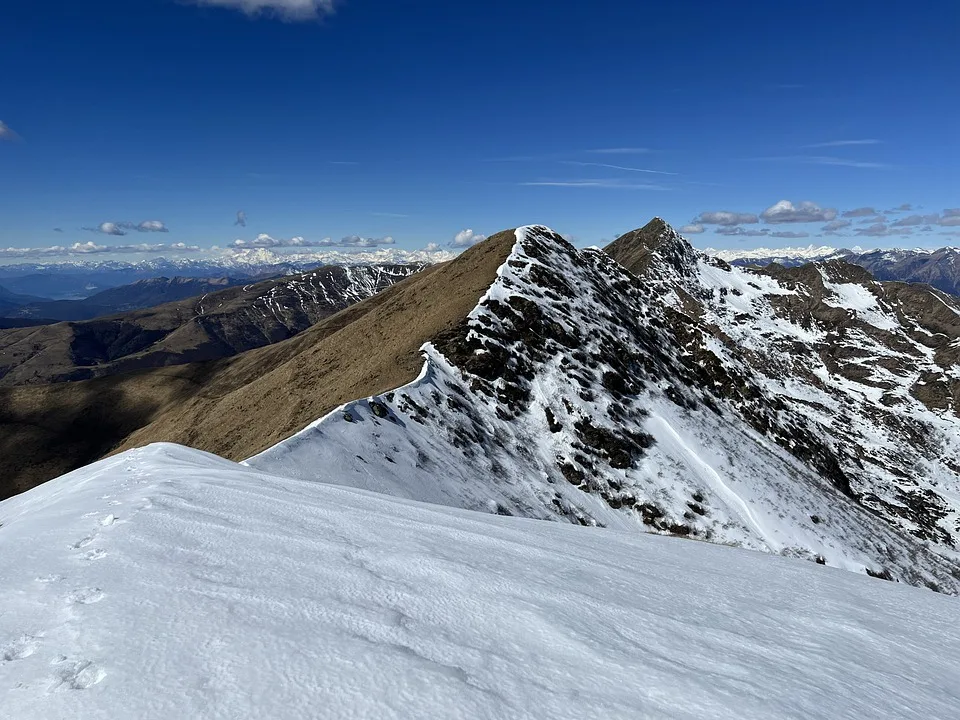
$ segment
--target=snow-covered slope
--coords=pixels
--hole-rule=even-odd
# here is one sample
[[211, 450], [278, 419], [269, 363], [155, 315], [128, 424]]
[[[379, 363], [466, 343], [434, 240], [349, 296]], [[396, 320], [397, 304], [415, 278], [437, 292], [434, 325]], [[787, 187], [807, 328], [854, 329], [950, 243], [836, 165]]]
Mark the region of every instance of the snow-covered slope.
[[[180, 446], [154, 445], [101, 461], [0, 504], [0, 717], [22, 720], [125, 718], [557, 718], [935, 718], [953, 717], [960, 703], [960, 606], [954, 598], [784, 558], [677, 539], [489, 515], [405, 501], [316, 482], [270, 475]], [[354, 471], [334, 462], [320, 476]]]
[[[883, 398], [877, 390], [834, 379], [832, 395], [814, 366], [803, 371], [765, 360], [767, 347], [784, 361], [802, 353], [790, 343], [799, 343], [815, 357], [826, 333], [815, 325], [789, 325], [786, 338], [772, 339], [780, 322], [771, 307], [775, 300], [800, 296], [786, 284], [701, 258], [667, 226], [655, 250], [636, 255], [646, 274], [639, 279], [599, 251], [579, 251], [550, 230], [537, 226], [518, 229], [516, 246], [484, 298], [462, 325], [424, 347], [426, 362], [420, 378], [398, 391], [348, 404], [248, 462], [258, 469], [303, 479], [317, 479], [423, 501], [513, 515], [674, 534], [756, 549], [960, 593], [960, 566], [951, 560], [960, 498], [955, 456], [960, 432], [955, 414], [931, 410], [899, 392], [897, 419], [870, 415]], [[851, 304], [868, 319], [876, 319], [866, 290], [850, 286], [830, 302]], [[917, 427], [926, 440], [906, 445]], [[857, 413], [856, 399], [871, 403]]]

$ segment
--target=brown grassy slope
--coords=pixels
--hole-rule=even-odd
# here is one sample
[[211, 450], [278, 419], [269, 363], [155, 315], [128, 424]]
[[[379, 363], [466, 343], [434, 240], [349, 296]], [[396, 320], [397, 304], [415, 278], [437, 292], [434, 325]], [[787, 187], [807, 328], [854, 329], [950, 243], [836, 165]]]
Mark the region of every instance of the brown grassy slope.
[[494, 279], [516, 240], [513, 231], [504, 231], [465, 252], [454, 261], [424, 270], [379, 294], [326, 319], [294, 338], [224, 360], [143, 371], [87, 381], [41, 386], [0, 388], [0, 497], [19, 492], [112, 452], [158, 441], [180, 442], [239, 461], [284, 439], [343, 402], [391, 389], [413, 380], [423, 364], [418, 349], [426, 341], [455, 326], [475, 305]]

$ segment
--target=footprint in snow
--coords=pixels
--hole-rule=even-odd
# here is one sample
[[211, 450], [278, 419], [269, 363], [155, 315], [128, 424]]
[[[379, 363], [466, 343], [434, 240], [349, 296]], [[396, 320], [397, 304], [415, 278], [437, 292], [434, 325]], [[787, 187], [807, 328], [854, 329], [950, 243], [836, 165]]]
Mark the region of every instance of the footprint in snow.
[[81, 660], [73, 662], [64, 660], [57, 664], [61, 666], [54, 672], [54, 684], [53, 689], [58, 690], [62, 689], [85, 690], [102, 681], [106, 675], [103, 669], [91, 661], [87, 660]]
[[69, 594], [68, 599], [68, 603], [76, 605], [87, 605], [96, 603], [100, 601], [104, 598], [104, 593], [98, 588], [90, 588], [86, 589], [76, 590]]
[[0, 660], [7, 661], [13, 661], [23, 659], [34, 654], [39, 647], [38, 636], [23, 635], [19, 638], [9, 643], [0, 650]]
[[116, 520], [116, 516], [112, 514], [108, 514], [100, 520], [100, 525], [104, 527], [113, 525]]
[[54, 574], [50, 574], [52, 575], [39, 576], [35, 578], [35, 582], [44, 584], [48, 584], [58, 582], [64, 579], [62, 575]]
[[72, 548], [77, 549], [81, 549], [87, 546], [93, 542], [95, 538], [92, 536], [88, 536], [76, 542], [72, 546]]
[[108, 554], [106, 552], [100, 549], [95, 549], [87, 552], [81, 556], [83, 560], [90, 561], [98, 560], [106, 556]]

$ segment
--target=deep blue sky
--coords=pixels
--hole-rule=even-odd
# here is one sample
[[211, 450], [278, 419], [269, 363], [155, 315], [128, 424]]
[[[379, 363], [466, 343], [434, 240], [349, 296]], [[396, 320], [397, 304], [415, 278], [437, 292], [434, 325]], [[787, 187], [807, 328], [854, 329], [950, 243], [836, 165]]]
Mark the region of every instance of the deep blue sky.
[[[545, 223], [584, 244], [601, 242], [660, 215], [678, 227], [715, 210], [757, 215], [778, 201], [813, 202], [816, 224], [747, 222], [739, 230], [768, 236], [719, 236], [707, 223], [694, 242], [715, 247], [822, 243], [871, 246], [960, 244], [945, 210], [960, 207], [960, 42], [960, 6], [955, 2], [808, 2], [802, 3], [494, 0], [486, 2], [338, 0], [333, 12], [305, 21], [174, 0], [13, 0], [4, 4], [0, 35], [0, 136], [0, 247], [157, 242], [220, 245], [266, 233], [275, 238], [394, 237], [400, 248], [449, 243], [465, 227], [485, 234], [518, 224]], [[894, 226], [855, 218], [835, 236], [816, 238], [831, 215], [867, 206], [882, 212], [908, 203], [914, 209], [887, 216], [888, 221], [920, 215], [907, 239]], [[165, 223], [169, 233], [127, 232], [126, 238], [80, 228], [155, 220]], [[297, 4], [294, 0], [215, 0], [222, 5]], [[233, 226], [238, 209], [247, 213], [247, 227]], [[783, 232], [809, 235], [800, 239], [768, 235]], [[642, 148], [647, 152], [595, 152]]]

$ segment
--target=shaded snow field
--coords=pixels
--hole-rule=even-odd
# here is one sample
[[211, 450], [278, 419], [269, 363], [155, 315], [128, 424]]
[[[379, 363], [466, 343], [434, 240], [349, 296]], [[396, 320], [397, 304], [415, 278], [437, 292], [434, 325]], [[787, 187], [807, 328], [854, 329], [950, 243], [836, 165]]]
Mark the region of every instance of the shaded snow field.
[[273, 475], [180, 446], [156, 444], [101, 461], [0, 504], [0, 717], [21, 720], [71, 718], [712, 718], [955, 718], [960, 702], [960, 605], [955, 598], [797, 560], [687, 540], [477, 513]]

